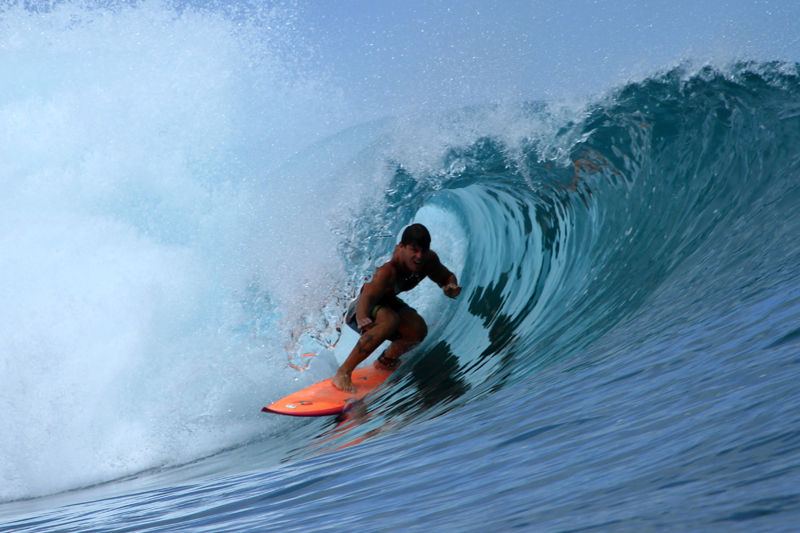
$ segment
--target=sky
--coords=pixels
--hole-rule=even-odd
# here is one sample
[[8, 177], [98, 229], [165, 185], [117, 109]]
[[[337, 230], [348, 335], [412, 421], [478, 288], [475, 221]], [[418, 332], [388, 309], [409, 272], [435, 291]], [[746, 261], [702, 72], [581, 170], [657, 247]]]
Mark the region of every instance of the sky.
[[299, 0], [299, 30], [314, 47], [314, 61], [363, 105], [387, 109], [417, 108], [427, 106], [565, 98], [597, 94], [608, 87], [667, 68], [685, 59], [720, 65], [733, 59], [783, 60], [800, 61], [800, 3], [796, 0], [667, 0], [645, 1], [590, 0], [562, 1], [517, 0], [483, 1], [405, 0], [401, 2], [377, 2], [365, 0]]

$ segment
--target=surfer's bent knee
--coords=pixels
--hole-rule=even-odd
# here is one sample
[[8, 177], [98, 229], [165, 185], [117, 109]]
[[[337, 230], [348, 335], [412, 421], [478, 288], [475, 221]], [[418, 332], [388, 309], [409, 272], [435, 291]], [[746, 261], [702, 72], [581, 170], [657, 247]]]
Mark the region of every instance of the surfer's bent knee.
[[400, 317], [395, 311], [387, 307], [381, 307], [376, 314], [376, 325], [380, 325], [385, 324], [388, 329], [389, 337], [390, 339], [396, 335], [400, 322]]
[[424, 320], [421, 320], [421, 325], [419, 329], [419, 338], [420, 342], [426, 338], [428, 333], [428, 329], [426, 324], [425, 324]]
[[409, 341], [412, 341], [416, 343], [421, 343], [426, 337], [428, 333], [428, 328], [423, 318], [418, 313], [414, 312], [411, 319], [407, 319], [406, 323], [402, 329]]

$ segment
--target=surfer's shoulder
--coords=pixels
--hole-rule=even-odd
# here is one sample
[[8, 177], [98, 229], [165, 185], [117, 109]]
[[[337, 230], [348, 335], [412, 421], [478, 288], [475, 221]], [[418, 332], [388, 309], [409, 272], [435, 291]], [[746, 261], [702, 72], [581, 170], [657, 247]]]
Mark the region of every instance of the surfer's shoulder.
[[373, 281], [376, 281], [380, 284], [384, 284], [388, 286], [393, 284], [397, 276], [397, 267], [390, 261], [378, 267], [373, 277]]
[[429, 250], [428, 254], [422, 273], [425, 276], [429, 276], [433, 273], [437, 271], [441, 266], [441, 262], [437, 254], [433, 250]]

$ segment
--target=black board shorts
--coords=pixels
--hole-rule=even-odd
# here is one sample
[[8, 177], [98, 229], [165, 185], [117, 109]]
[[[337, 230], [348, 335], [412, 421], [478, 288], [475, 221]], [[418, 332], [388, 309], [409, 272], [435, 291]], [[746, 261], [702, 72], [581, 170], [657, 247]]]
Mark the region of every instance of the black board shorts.
[[[406, 309], [414, 309], [395, 295], [388, 296], [384, 294], [370, 310], [369, 315], [374, 322], [381, 307], [387, 307], [399, 314]], [[345, 323], [360, 335], [362, 332], [358, 328], [356, 313], [356, 309], [358, 298], [350, 304], [345, 316]]]

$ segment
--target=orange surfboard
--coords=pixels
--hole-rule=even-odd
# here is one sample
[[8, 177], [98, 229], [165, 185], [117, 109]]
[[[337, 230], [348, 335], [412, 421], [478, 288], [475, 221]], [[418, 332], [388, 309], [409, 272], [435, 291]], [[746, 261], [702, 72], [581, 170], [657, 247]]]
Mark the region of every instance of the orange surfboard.
[[355, 393], [345, 393], [335, 388], [332, 384], [330, 378], [285, 397], [262, 409], [262, 411], [292, 416], [324, 416], [340, 414], [348, 404], [361, 399], [379, 386], [392, 374], [394, 370], [378, 369], [372, 364], [355, 370], [352, 375], [352, 381], [356, 388]]

